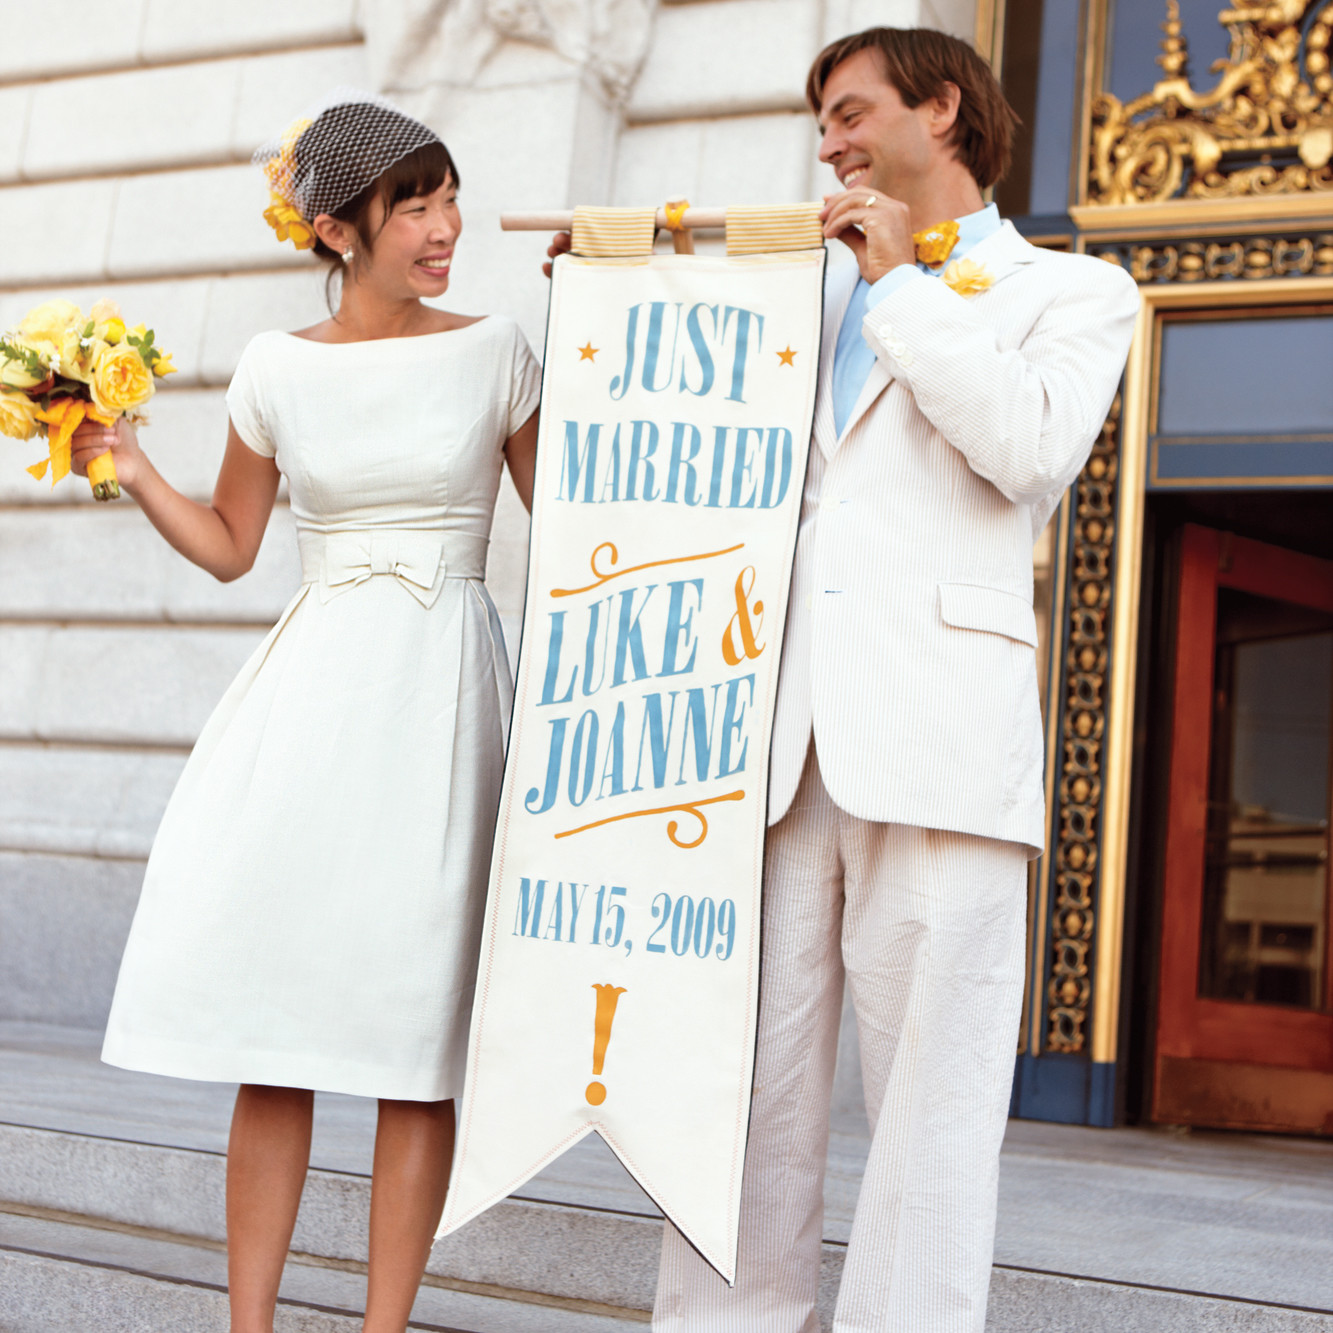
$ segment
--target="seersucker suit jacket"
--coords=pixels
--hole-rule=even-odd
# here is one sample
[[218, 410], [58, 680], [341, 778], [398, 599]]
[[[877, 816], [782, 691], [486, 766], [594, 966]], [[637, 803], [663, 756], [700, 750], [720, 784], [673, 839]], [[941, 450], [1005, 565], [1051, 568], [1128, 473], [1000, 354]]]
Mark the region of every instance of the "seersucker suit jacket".
[[856, 817], [1012, 840], [1039, 854], [1045, 837], [1042, 728], [1036, 675], [1032, 544], [1087, 458], [1120, 382], [1140, 301], [1135, 283], [1122, 269], [1092, 257], [1051, 252], [1029, 245], [1008, 222], [967, 254], [993, 275], [990, 289], [963, 298], [935, 278], [909, 281], [868, 312], [862, 328], [877, 360], [840, 436], [834, 426], [832, 367], [839, 327], [859, 276], [855, 262], [832, 264], [826, 283], [820, 377], [784, 642], [770, 762], [769, 823], [776, 823], [792, 804], [813, 731], [822, 779], [835, 804]]

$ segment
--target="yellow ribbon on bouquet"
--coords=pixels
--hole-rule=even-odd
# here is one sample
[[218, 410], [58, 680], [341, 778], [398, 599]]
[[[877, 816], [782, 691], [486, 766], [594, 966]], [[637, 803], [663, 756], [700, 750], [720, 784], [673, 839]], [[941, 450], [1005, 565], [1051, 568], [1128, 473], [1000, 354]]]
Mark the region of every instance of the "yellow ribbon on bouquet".
[[[70, 397], [62, 397], [53, 401], [48, 409], [38, 409], [36, 417], [48, 425], [48, 437], [49, 457], [25, 469], [35, 478], [41, 481], [50, 465], [53, 486], [71, 471], [72, 435], [86, 417], [111, 427], [117, 418], [104, 415], [92, 404]], [[110, 451], [89, 463], [88, 474], [95, 491], [98, 484], [104, 484], [108, 478], [114, 482], [115, 474]], [[94, 472], [105, 474], [99, 478]]]

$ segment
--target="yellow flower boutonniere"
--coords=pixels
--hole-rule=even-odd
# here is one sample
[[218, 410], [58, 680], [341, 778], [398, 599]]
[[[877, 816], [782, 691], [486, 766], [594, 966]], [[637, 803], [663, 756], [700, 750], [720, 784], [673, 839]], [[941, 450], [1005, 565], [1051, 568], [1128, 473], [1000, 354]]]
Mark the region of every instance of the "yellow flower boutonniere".
[[993, 285], [994, 275], [982, 265], [964, 257], [949, 264], [940, 276], [943, 282], [960, 296], [969, 297], [986, 291]]

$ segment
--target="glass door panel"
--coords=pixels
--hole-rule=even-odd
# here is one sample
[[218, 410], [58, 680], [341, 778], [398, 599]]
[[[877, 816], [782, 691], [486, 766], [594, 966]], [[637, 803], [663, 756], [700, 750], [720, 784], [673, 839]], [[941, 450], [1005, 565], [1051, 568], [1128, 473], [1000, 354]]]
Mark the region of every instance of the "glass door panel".
[[1291, 621], [1309, 620], [1300, 608], [1221, 587], [1218, 598], [1212, 779], [1209, 807], [1199, 984], [1200, 996], [1238, 1002], [1326, 1009], [1327, 885], [1331, 705], [1333, 701], [1333, 631], [1291, 634]]
[[1333, 563], [1190, 524], [1181, 536], [1156, 1056], [1152, 1106], [1154, 1118], [1171, 1122], [1333, 1134], [1333, 989], [1330, 985], [1330, 809], [1333, 786]]

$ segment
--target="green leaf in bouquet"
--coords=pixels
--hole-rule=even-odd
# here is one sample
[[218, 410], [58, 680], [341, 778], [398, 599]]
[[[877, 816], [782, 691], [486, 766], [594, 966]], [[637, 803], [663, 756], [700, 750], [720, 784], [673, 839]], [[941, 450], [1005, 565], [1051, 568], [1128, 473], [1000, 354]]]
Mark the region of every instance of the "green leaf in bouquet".
[[12, 344], [0, 338], [0, 354], [6, 361], [17, 361], [27, 370], [33, 374], [46, 369], [38, 353], [32, 349]]

